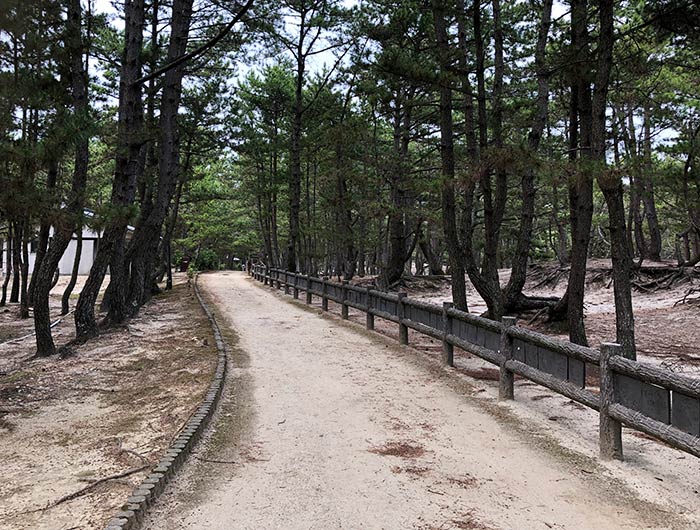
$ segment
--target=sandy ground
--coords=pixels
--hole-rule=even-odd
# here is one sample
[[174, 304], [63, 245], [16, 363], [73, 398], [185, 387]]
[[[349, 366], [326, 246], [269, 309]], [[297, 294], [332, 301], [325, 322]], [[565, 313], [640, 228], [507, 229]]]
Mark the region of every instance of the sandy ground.
[[[5, 355], [4, 352], [13, 350], [25, 343], [25, 338], [30, 341], [34, 340], [26, 335], [33, 333], [33, 313], [30, 307], [30, 319], [19, 319], [19, 304], [8, 304], [0, 309], [0, 362], [0, 371], [7, 371], [11, 369], [11, 365], [15, 360], [12, 355]], [[52, 323], [61, 320], [53, 329], [54, 338], [57, 343], [64, 343], [72, 338], [72, 313], [64, 317], [60, 317], [61, 303], [61, 297], [69, 280], [69, 276], [61, 276], [52, 291], [49, 298], [51, 318]], [[86, 276], [79, 276], [70, 300], [70, 310], [74, 307]], [[101, 292], [103, 292], [107, 282], [105, 281]]]
[[[75, 350], [69, 358], [28, 359], [35, 353], [33, 337], [0, 344], [0, 529], [7, 530], [37, 529], [42, 530], [97, 529], [103, 527], [162, 453], [200, 401], [210, 381], [216, 362], [216, 352], [210, 326], [193, 293], [180, 277], [174, 291], [155, 298], [124, 327], [111, 330]], [[121, 479], [107, 481], [75, 498], [52, 507], [48, 506], [99, 479], [144, 466], [145, 470]], [[0, 329], [19, 337], [31, 329], [31, 321], [18, 322], [11, 320], [17, 308], [11, 305], [0, 321]], [[72, 317], [68, 317], [54, 332], [58, 345], [65, 344], [73, 335]], [[62, 290], [59, 286], [52, 295], [51, 306], [55, 309]]]
[[[331, 317], [261, 287], [242, 273], [221, 273], [202, 277], [202, 285], [236, 335], [228, 334], [234, 345], [229, 385], [210, 440], [158, 503], [147, 528], [268, 529], [452, 529], [583, 529], [698, 528], [697, 499], [697, 484], [667, 482], [640, 464], [601, 465], [570, 433], [565, 443], [534, 419], [539, 411], [523, 406], [523, 382], [518, 382], [518, 403], [498, 404], [489, 388], [455, 370], [441, 369], [428, 355], [363, 330], [358, 325]], [[531, 400], [540, 407], [547, 399]]]

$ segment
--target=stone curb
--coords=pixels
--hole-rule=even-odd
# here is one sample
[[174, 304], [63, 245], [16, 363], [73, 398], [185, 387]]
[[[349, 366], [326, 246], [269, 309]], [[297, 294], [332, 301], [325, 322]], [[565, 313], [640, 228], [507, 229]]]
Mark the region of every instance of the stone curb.
[[135, 530], [141, 528], [147, 511], [181, 467], [203, 433], [217, 407], [223, 388], [227, 367], [227, 350], [219, 327], [213, 314], [202, 298], [197, 285], [197, 276], [194, 280], [194, 292], [210, 322], [214, 333], [218, 354], [217, 367], [205, 397], [192, 415], [182, 427], [177, 436], [148, 475], [126, 500], [121, 509], [108, 522], [105, 530]]

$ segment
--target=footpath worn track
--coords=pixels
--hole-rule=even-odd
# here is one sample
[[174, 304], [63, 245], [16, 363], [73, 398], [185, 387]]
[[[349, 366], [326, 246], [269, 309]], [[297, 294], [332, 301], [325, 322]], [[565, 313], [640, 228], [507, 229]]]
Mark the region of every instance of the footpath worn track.
[[214, 421], [217, 430], [155, 507], [147, 529], [342, 529], [594, 529], [691, 528], [684, 521], [658, 506], [640, 501], [616, 481], [601, 476], [595, 463], [573, 456], [525, 429], [515, 427], [506, 407], [485, 406], [445, 376], [444, 372], [409, 349], [332, 317], [326, 318], [255, 283], [243, 273], [220, 273], [200, 276], [200, 288], [215, 308], [220, 324], [233, 330], [230, 375], [223, 405]]

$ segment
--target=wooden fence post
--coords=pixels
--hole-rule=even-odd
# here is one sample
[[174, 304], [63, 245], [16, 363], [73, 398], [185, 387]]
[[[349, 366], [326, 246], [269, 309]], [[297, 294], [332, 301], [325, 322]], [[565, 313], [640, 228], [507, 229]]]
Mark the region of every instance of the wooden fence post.
[[404, 300], [408, 295], [405, 293], [398, 293], [398, 308], [399, 330], [399, 340], [400, 344], [404, 345], [408, 345], [408, 328], [402, 321], [404, 320], [405, 308]]
[[504, 316], [502, 319], [502, 324], [500, 342], [500, 352], [502, 356], [502, 363], [500, 367], [499, 380], [499, 399], [504, 400], [514, 400], [514, 373], [505, 368], [505, 362], [513, 358], [513, 342], [508, 333], [509, 328], [515, 326], [517, 319], [511, 316]]
[[311, 281], [311, 275], [307, 273], [306, 278], [306, 303], [310, 305], [312, 302]]
[[613, 372], [609, 365], [610, 358], [622, 354], [622, 348], [619, 344], [611, 343], [602, 343], [600, 349], [600, 387], [599, 432], [600, 454], [601, 458], [623, 460], [623, 453], [620, 422], [613, 419], [609, 416], [609, 406], [615, 402], [614, 379]]
[[366, 330], [374, 330], [374, 314], [370, 313], [373, 308], [372, 299], [372, 288], [367, 286], [367, 302], [366, 325]]
[[280, 270], [279, 269], [275, 269], [276, 288], [277, 290], [281, 289], [280, 272]]
[[299, 298], [299, 293], [298, 280], [299, 276], [298, 273], [294, 273], [293, 286], [293, 296], [294, 300]]
[[454, 366], [454, 346], [447, 340], [447, 336], [453, 334], [452, 325], [452, 318], [448, 315], [448, 311], [455, 305], [451, 302], [443, 302], [442, 317], [443, 330], [442, 347], [442, 361], [445, 366]]
[[324, 311], [328, 311], [328, 306], [327, 287], [328, 277], [323, 277], [322, 282], [322, 310]]
[[347, 304], [348, 294], [347, 296], [348, 290], [347, 286], [348, 284], [348, 280], [342, 280], [342, 294], [341, 298], [342, 300], [341, 313], [342, 319], [348, 319], [349, 315], [349, 309]]
[[285, 269], [284, 276], [284, 289], [285, 295], [289, 295], [290, 291], [288, 280], [288, 275], [286, 270]]

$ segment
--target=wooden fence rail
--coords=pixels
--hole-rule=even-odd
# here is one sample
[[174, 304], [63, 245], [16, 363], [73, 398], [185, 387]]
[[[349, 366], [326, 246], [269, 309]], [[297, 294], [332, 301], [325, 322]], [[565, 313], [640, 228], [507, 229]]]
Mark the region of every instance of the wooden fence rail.
[[[441, 306], [408, 298], [405, 293], [395, 294], [290, 272], [254, 264], [249, 273], [255, 279], [286, 293], [292, 288], [294, 298], [298, 298], [300, 290], [306, 292], [306, 303], [311, 304], [314, 296], [320, 297], [323, 311], [328, 311], [328, 299], [340, 304], [342, 318], [347, 319], [350, 307], [366, 313], [366, 328], [373, 331], [376, 316], [398, 324], [400, 343], [408, 344], [408, 328], [442, 341], [442, 363], [453, 367], [455, 346], [499, 367], [499, 398], [506, 400], [514, 398], [514, 375], [523, 377], [599, 412], [600, 453], [603, 458], [623, 459], [621, 425], [625, 425], [643, 432], [679, 449], [700, 457], [700, 379], [672, 372], [654, 365], [623, 358], [619, 344], [602, 344], [600, 351], [557, 339], [517, 326], [515, 317], [505, 317], [499, 322], [454, 309], [449, 302]], [[596, 392], [586, 388], [587, 366], [599, 366], [600, 376], [600, 391]]]

